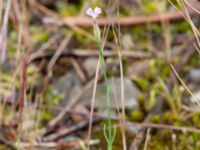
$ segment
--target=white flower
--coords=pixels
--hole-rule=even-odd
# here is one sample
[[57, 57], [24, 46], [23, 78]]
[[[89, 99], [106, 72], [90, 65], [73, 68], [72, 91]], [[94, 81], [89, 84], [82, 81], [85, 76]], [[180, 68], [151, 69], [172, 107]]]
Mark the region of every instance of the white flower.
[[101, 8], [97, 7], [93, 10], [92, 8], [88, 8], [86, 12], [86, 14], [90, 16], [94, 19], [98, 17], [99, 13], [100, 15], [102, 11]]

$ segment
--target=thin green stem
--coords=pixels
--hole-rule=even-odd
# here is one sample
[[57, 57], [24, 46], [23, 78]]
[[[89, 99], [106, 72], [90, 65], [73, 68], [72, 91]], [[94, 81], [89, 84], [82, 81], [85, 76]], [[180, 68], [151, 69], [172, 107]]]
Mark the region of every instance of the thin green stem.
[[106, 149], [111, 150], [112, 150], [112, 146], [114, 137], [113, 138], [112, 132], [112, 128], [111, 113], [111, 109], [110, 92], [110, 85], [108, 80], [106, 64], [105, 59], [103, 53], [103, 42], [102, 42], [100, 30], [95, 20], [94, 21], [94, 34], [97, 40], [99, 48], [99, 53], [100, 61], [102, 68], [102, 70], [105, 82], [106, 101], [106, 109], [108, 116], [108, 136], [106, 133], [106, 137], [108, 140], [107, 139], [108, 144], [108, 148]]
[[104, 79], [105, 79], [106, 93], [106, 108], [108, 115], [108, 138], [110, 142], [112, 138], [112, 131], [111, 116], [111, 110], [110, 106], [111, 108], [110, 95], [110, 87], [107, 75], [107, 71], [105, 63], [105, 60], [103, 54], [103, 48], [101, 44], [99, 42], [99, 50], [100, 48], [99, 53], [100, 59], [102, 67]]

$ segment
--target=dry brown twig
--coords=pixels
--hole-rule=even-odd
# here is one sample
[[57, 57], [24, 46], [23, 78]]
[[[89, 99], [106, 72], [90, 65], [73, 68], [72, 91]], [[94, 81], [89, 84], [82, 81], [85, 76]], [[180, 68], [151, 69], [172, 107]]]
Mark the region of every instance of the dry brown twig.
[[[164, 22], [168, 20], [169, 21], [177, 21], [184, 18], [180, 12], [168, 12], [162, 14], [162, 18], [160, 17], [160, 13], [158, 16], [157, 14], [149, 16], [139, 16], [129, 17], [113, 18], [109, 18], [109, 20], [106, 18], [99, 18], [97, 21], [97, 23], [101, 26], [105, 26], [111, 24], [118, 24], [123, 26], [138, 25], [142, 24], [146, 24], [147, 22], [158, 23], [162, 20]], [[71, 24], [70, 25], [86, 27], [91, 27], [92, 25], [92, 21], [90, 18], [82, 17], [72, 17], [56, 18], [54, 17], [48, 18], [49, 17], [45, 18], [44, 23], [51, 24], [59, 26], [67, 25]], [[190, 16], [193, 16], [197, 14], [197, 12], [192, 10], [193, 9], [189, 9], [188, 12]], [[183, 12], [184, 14], [184, 11]]]
[[50, 129], [54, 128], [55, 126], [63, 120], [64, 122], [64, 119], [68, 111], [74, 107], [74, 106], [82, 96], [89, 88], [93, 86], [94, 80], [93, 78], [92, 80], [87, 83], [82, 89], [81, 91], [77, 93], [78, 94], [74, 96], [76, 97], [74, 97], [69, 101], [68, 105], [65, 106], [62, 110], [56, 117], [51, 120], [47, 128], [47, 130]]
[[[74, 49], [76, 50], [71, 50], [63, 51], [63, 53], [59, 56], [62, 57], [98, 57], [98, 52], [97, 50], [79, 49]], [[147, 58], [151, 58], [154, 57], [152, 53], [148, 52], [143, 52], [140, 50], [121, 50], [121, 53], [122, 57], [139, 58], [143, 58], [143, 59]], [[50, 53], [40, 53], [31, 55], [31, 60], [30, 58], [29, 62], [32, 62], [46, 58], [47, 59], [51, 58], [54, 54], [54, 52]], [[119, 55], [114, 51], [106, 50], [105, 48], [104, 52], [104, 56], [107, 57], [116, 57]], [[158, 56], [163, 57], [161, 53], [158, 53]]]
[[90, 145], [95, 145], [99, 143], [99, 141], [97, 140], [93, 140], [89, 141], [89, 143], [86, 141], [88, 140], [76, 140], [78, 141], [63, 142], [65, 141], [55, 142], [41, 142], [29, 143], [23, 142], [21, 143], [21, 147], [25, 149], [35, 149], [39, 148], [40, 150], [40, 148], [49, 149], [60, 149], [75, 148], [81, 148], [81, 143], [87, 143]]
[[[41, 138], [40, 140], [44, 142], [55, 141], [67, 135], [69, 135], [69, 134], [79, 130], [87, 127], [89, 123], [89, 121], [87, 120], [86, 120], [79, 122], [79, 123], [72, 126], [68, 128], [65, 128], [59, 131], [56, 131], [56, 132], [49, 135]], [[94, 118], [92, 122], [93, 123], [97, 122], [101, 120], [100, 118]]]

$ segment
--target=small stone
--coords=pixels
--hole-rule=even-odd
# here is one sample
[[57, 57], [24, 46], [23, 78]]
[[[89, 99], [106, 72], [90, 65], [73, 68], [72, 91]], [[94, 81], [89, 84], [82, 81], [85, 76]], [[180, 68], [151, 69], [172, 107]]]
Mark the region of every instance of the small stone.
[[[77, 92], [81, 90], [82, 86], [81, 82], [75, 71], [71, 71], [73, 70], [69, 71], [64, 75], [57, 80], [53, 82], [52, 87], [54, 92], [64, 95], [64, 99], [67, 101], [73, 97], [77, 94]], [[66, 103], [65, 101], [64, 103]]]
[[194, 69], [193, 69], [189, 72], [188, 77], [188, 79], [193, 82], [198, 82], [199, 84], [200, 80], [200, 69], [198, 68]]
[[[137, 97], [141, 96], [141, 92], [131, 80], [127, 78], [124, 78], [124, 86], [125, 104], [125, 108], [130, 109], [132, 109], [138, 106]], [[111, 90], [110, 93], [111, 106], [113, 109], [117, 109], [116, 102], [116, 100], [118, 104], [121, 109], [122, 104], [121, 103], [121, 82], [120, 78], [114, 78], [113, 81], [110, 78], [109, 81]], [[104, 109], [106, 105], [106, 103], [105, 98], [106, 100], [105, 91], [105, 82], [98, 84], [97, 87], [95, 102], [95, 108]], [[84, 105], [89, 106], [91, 105], [92, 91], [93, 89], [89, 90], [88, 89], [88, 93], [86, 93], [83, 97], [81, 101]]]
[[98, 58], [89, 58], [85, 60], [83, 64], [83, 65], [86, 70], [89, 77], [93, 76], [95, 74], [98, 62]]
[[125, 34], [123, 35], [122, 36], [122, 40], [121, 44], [122, 42], [122, 46], [124, 49], [128, 49], [127, 50], [132, 48], [134, 45], [132, 38], [130, 34]]
[[73, 112], [74, 112], [71, 116], [74, 122], [77, 123], [78, 123], [82, 121], [86, 120], [89, 115], [89, 111], [83, 106], [82, 105], [78, 105], [74, 107]]
[[194, 95], [190, 97], [191, 102], [196, 103], [200, 103], [200, 91], [197, 92], [192, 94]]
[[140, 60], [142, 61], [138, 61], [131, 64], [129, 66], [127, 69], [127, 72], [126, 73], [128, 77], [132, 77], [133, 75], [137, 76], [142, 77], [146, 74], [147, 71], [149, 66], [148, 61], [144, 60]]

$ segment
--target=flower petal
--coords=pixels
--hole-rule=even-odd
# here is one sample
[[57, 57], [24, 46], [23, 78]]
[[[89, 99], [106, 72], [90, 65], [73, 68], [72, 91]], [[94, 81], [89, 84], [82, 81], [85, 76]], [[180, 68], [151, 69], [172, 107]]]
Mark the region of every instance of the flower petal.
[[88, 8], [86, 12], [86, 14], [93, 17], [94, 13], [95, 12], [91, 9], [93, 8]]
[[101, 14], [102, 11], [101, 8], [97, 7], [94, 9], [94, 14], [98, 16], [100, 14]]

